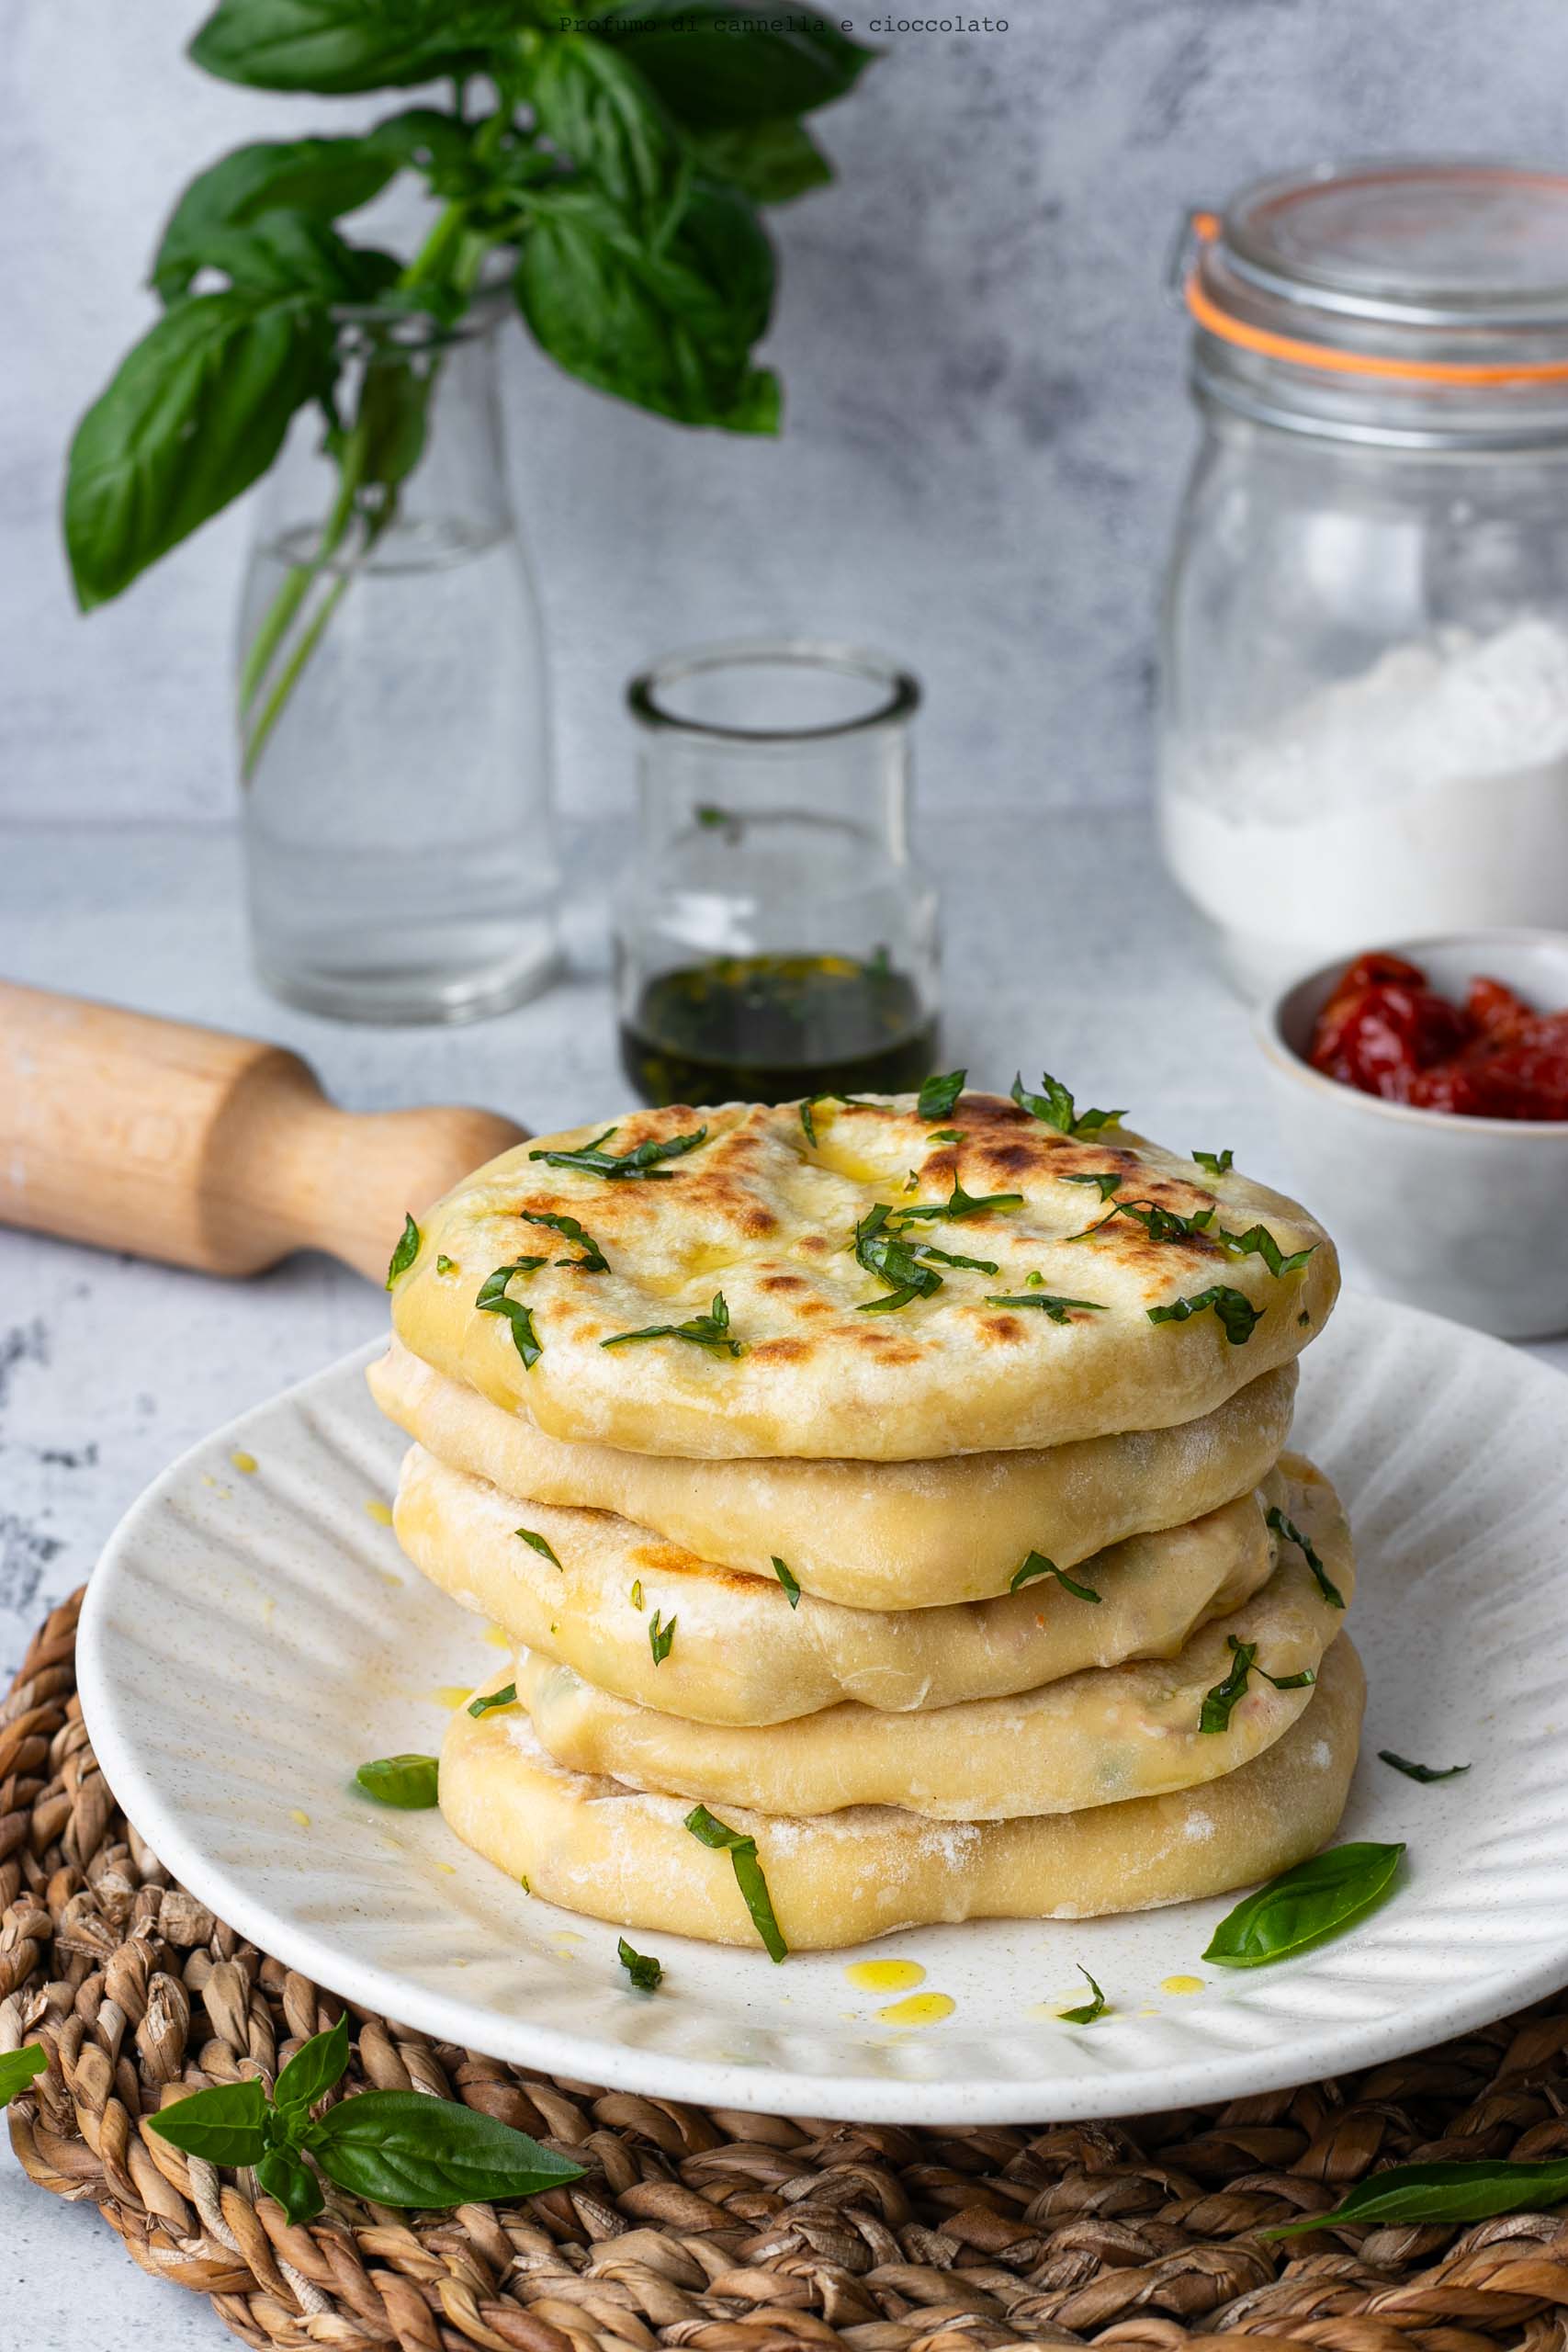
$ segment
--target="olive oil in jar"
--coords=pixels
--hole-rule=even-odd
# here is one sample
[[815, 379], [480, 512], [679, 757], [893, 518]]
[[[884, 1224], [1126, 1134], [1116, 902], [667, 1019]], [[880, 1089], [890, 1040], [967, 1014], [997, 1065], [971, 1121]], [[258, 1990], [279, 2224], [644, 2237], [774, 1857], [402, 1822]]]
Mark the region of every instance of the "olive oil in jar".
[[919, 1086], [937, 1057], [937, 1022], [923, 1006], [916, 984], [881, 955], [863, 961], [845, 955], [776, 954], [711, 958], [656, 975], [648, 981], [620, 1032], [623, 1066], [644, 1101], [656, 1105], [747, 1100], [773, 1104], [816, 1093], [907, 1091]]

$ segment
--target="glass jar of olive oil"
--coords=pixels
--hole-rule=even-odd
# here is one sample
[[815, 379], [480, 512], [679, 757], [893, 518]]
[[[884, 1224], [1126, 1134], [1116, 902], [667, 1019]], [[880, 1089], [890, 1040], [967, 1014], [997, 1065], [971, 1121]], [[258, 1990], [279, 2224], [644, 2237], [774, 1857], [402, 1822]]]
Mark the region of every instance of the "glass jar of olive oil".
[[918, 681], [871, 654], [837, 645], [792, 640], [716, 646], [669, 657], [632, 682], [627, 699], [639, 733], [640, 831], [616, 918], [617, 988], [623, 1064], [645, 1102], [705, 1103], [741, 1099], [776, 1103], [811, 1093], [900, 1091], [917, 1085], [937, 1061], [937, 895], [909, 854], [910, 722], [920, 700]]

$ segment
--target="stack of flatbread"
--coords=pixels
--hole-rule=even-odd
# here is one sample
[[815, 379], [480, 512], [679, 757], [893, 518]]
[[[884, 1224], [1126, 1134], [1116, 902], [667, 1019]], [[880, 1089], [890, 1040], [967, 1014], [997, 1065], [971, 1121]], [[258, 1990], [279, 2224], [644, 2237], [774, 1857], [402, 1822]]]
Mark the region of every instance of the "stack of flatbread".
[[1010, 1100], [934, 1082], [916, 1096], [649, 1111], [516, 1148], [471, 1176], [432, 1212], [394, 1283], [394, 1343], [370, 1376], [378, 1402], [412, 1436], [394, 1517], [404, 1551], [433, 1582], [501, 1629], [513, 1653], [452, 1721], [439, 1766], [440, 1804], [459, 1836], [543, 1898], [623, 1925], [772, 1948], [845, 1946], [903, 1926], [989, 1915], [1055, 1918], [1148, 1907], [1235, 1888], [1303, 1859], [1334, 1831], [1355, 1762], [1364, 1683], [1343, 1625], [1355, 1574], [1344, 1517], [1324, 1475], [1287, 1451], [1299, 1352], [1322, 1327], [1337, 1290], [1333, 1245], [1299, 1206], [1234, 1172], [1228, 1153], [1183, 1158], [1139, 1138], [1048, 1080]]

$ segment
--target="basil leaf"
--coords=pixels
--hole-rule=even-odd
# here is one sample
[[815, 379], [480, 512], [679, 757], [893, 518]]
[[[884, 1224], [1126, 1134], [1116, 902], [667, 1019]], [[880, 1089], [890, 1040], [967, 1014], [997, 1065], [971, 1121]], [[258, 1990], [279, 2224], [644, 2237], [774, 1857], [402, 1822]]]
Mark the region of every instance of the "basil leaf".
[[1224, 1680], [1206, 1694], [1201, 1706], [1198, 1729], [1202, 1734], [1221, 1733], [1228, 1728], [1231, 1713], [1246, 1690], [1248, 1679], [1253, 1670], [1278, 1690], [1314, 1687], [1316, 1678], [1314, 1670], [1307, 1669], [1280, 1679], [1257, 1664], [1257, 1643], [1244, 1643], [1231, 1634], [1226, 1642], [1233, 1654], [1233, 1665]]
[[547, 1539], [536, 1532], [524, 1527], [518, 1527], [513, 1532], [516, 1536], [558, 1568], [563, 1566]]
[[558, 29], [531, 49], [522, 87], [543, 131], [559, 154], [594, 180], [650, 242], [658, 238], [685, 193], [689, 169], [679, 133], [648, 79], [617, 48], [586, 31]]
[[558, 1259], [555, 1262], [558, 1267], [574, 1268], [582, 1272], [609, 1271], [608, 1262], [600, 1247], [576, 1218], [564, 1215], [518, 1211], [519, 1219], [550, 1228], [581, 1247], [585, 1253], [580, 1257]]
[[1279, 1277], [1296, 1272], [1305, 1265], [1318, 1245], [1311, 1245], [1287, 1255], [1281, 1252], [1273, 1236], [1261, 1224], [1256, 1224], [1240, 1234], [1215, 1226], [1209, 1236], [1228, 1256], [1235, 1258], [1255, 1254], [1262, 1258], [1270, 1273]]
[[613, 1335], [599, 1343], [604, 1348], [669, 1338], [676, 1339], [738, 1358], [745, 1352], [744, 1344], [730, 1334], [728, 1309], [722, 1293], [716, 1293], [708, 1315], [695, 1316], [680, 1324], [651, 1327]]
[[1323, 1563], [1314, 1547], [1278, 1506], [1270, 1506], [1266, 1513], [1266, 1523], [1276, 1534], [1296, 1545], [1302, 1552], [1324, 1599], [1330, 1606], [1342, 1610], [1347, 1606], [1343, 1595], [1329, 1577]]
[[315, 2176], [295, 2150], [288, 2146], [269, 2148], [254, 2165], [258, 2185], [282, 2206], [290, 2224], [299, 2224], [316, 2218], [324, 2210], [324, 2197]]
[[422, 1242], [419, 1227], [410, 1214], [405, 1213], [405, 1225], [389, 1261], [385, 1288], [389, 1292], [402, 1274], [409, 1271], [417, 1259]]
[[1227, 1148], [1217, 1154], [1199, 1149], [1193, 1151], [1190, 1155], [1194, 1162], [1210, 1173], [1217, 1175], [1230, 1172], [1234, 1164], [1234, 1151]]
[[1000, 1308], [1029, 1308], [1043, 1312], [1050, 1320], [1058, 1325], [1066, 1325], [1072, 1311], [1109, 1311], [1103, 1304], [1058, 1295], [1039, 1288], [1021, 1295], [987, 1296], [986, 1303]]
[[506, 1295], [506, 1284], [515, 1274], [531, 1272], [547, 1263], [542, 1257], [523, 1257], [492, 1271], [476, 1295], [475, 1304], [478, 1310], [504, 1316], [510, 1326], [513, 1343], [525, 1369], [531, 1369], [544, 1350], [528, 1308]]
[[695, 1131], [661, 1141], [648, 1139], [626, 1154], [609, 1154], [601, 1148], [617, 1130], [614, 1125], [591, 1144], [574, 1150], [534, 1149], [529, 1152], [529, 1159], [595, 1174], [608, 1181], [672, 1181], [672, 1172], [656, 1165], [665, 1159], [681, 1157], [698, 1148], [707, 1137], [706, 1125]]
[[955, 1175], [952, 1193], [945, 1203], [922, 1204], [897, 1210], [893, 1213], [897, 1229], [901, 1232], [910, 1223], [925, 1220], [943, 1220], [957, 1221], [994, 1212], [1009, 1211], [1023, 1205], [1023, 1194], [1013, 1193], [985, 1196], [971, 1196]]
[[931, 1244], [921, 1243], [918, 1245], [918, 1257], [924, 1262], [936, 1261], [948, 1266], [981, 1272], [995, 1276], [999, 1271], [997, 1262], [945, 1251]]
[[942, 1121], [952, 1113], [963, 1091], [966, 1077], [965, 1069], [947, 1074], [928, 1076], [921, 1084], [917, 1102], [917, 1115], [923, 1121]]
[[958, 1144], [964, 1140], [966, 1132], [950, 1128], [942, 1128], [932, 1132], [926, 1137], [927, 1143], [942, 1144]]
[[655, 247], [647, 244], [612, 200], [595, 187], [566, 182], [528, 192], [523, 201], [528, 223], [513, 282], [518, 306], [540, 346], [567, 371], [607, 392], [686, 424], [772, 434], [779, 428], [780, 393], [776, 377], [751, 365], [751, 350], [770, 323], [774, 282], [773, 251], [746, 199], [719, 183], [694, 181], [678, 213]]
[[406, 1752], [366, 1762], [357, 1769], [355, 1779], [359, 1787], [378, 1803], [402, 1809], [426, 1809], [437, 1804], [438, 1758], [432, 1755]]
[[496, 2120], [456, 2102], [414, 2092], [376, 2090], [345, 2098], [310, 2126], [306, 2144], [330, 2179], [354, 2193], [390, 2206], [444, 2210], [465, 2202], [512, 2201], [581, 2177], [583, 2169]]
[[687, 131], [687, 141], [706, 175], [733, 186], [756, 205], [787, 202], [833, 180], [831, 164], [802, 124], [784, 116], [775, 120], [735, 129]]
[[267, 2101], [264, 2085], [255, 2078], [215, 2086], [183, 2098], [146, 2119], [150, 2129], [186, 2153], [200, 2157], [216, 2165], [231, 2167], [257, 2164], [268, 2149]]
[[491, 1712], [515, 1704], [517, 1696], [515, 1683], [510, 1682], [491, 1691], [479, 1694], [468, 1702], [467, 1712], [472, 1718], [479, 1719]]
[[277, 2110], [308, 2110], [341, 2079], [349, 2063], [349, 2030], [346, 2015], [329, 2030], [308, 2040], [276, 2075], [272, 2097]]
[[461, 1271], [457, 1262], [445, 1253], [438, 1253], [435, 1263], [436, 1272], [441, 1275], [448, 1275]]
[[887, 1204], [878, 1204], [856, 1225], [853, 1246], [854, 1254], [861, 1266], [888, 1285], [894, 1295], [867, 1303], [856, 1311], [887, 1311], [908, 1303], [917, 1296], [931, 1296], [942, 1286], [942, 1277], [931, 1267], [922, 1265], [914, 1247], [901, 1238]]
[[1033, 1116], [1068, 1136], [1082, 1136], [1117, 1127], [1125, 1111], [1090, 1109], [1078, 1115], [1072, 1093], [1049, 1073], [1043, 1073], [1039, 1094], [1024, 1091], [1021, 1073], [1016, 1075], [1010, 1092], [1012, 1101]]
[[1058, 2012], [1061, 2021], [1086, 2026], [1096, 2021], [1106, 2013], [1108, 2004], [1100, 1985], [1082, 1963], [1077, 1963], [1080, 1973], [1084, 1975], [1093, 1996], [1090, 2002], [1082, 2006]]
[[256, 88], [344, 95], [419, 83], [480, 69], [488, 48], [513, 37], [522, 18], [513, 0], [399, 0], [399, 6], [367, 6], [366, 0], [221, 0], [188, 45], [192, 61], [215, 76]]
[[1353, 2187], [1334, 2211], [1260, 2232], [1265, 2240], [1290, 2237], [1342, 2223], [1371, 2224], [1461, 2223], [1489, 2219], [1523, 2209], [1549, 2210], [1568, 2199], [1568, 2157], [1533, 2160], [1485, 2160], [1394, 2166], [1371, 2174]]
[[1468, 1763], [1448, 1768], [1434, 1768], [1404, 1758], [1389, 1750], [1379, 1750], [1378, 1755], [1380, 1759], [1418, 1783], [1432, 1784], [1467, 1772], [1472, 1768]]
[[1297, 1952], [1342, 1929], [1368, 1913], [1386, 1893], [1405, 1850], [1404, 1845], [1356, 1842], [1329, 1849], [1289, 1870], [1247, 1897], [1220, 1922], [1202, 1958], [1224, 1965], [1244, 1967], [1265, 1964]]
[[273, 209], [245, 226], [215, 228], [207, 232], [200, 263], [225, 273], [235, 289], [260, 299], [303, 297], [321, 304], [375, 302], [399, 277], [400, 266], [394, 257], [375, 248], [351, 246], [327, 223], [303, 212]]
[[776, 1555], [772, 1555], [772, 1563], [777, 1577], [788, 1599], [792, 1610], [798, 1609], [801, 1589], [797, 1580], [784, 1562]]
[[645, 1603], [641, 1578], [634, 1580], [629, 1591], [629, 1599], [632, 1606], [639, 1612], [644, 1609]]
[[1124, 1179], [1120, 1171], [1095, 1171], [1090, 1172], [1065, 1174], [1060, 1181], [1079, 1185], [1093, 1185], [1098, 1186], [1102, 1202], [1110, 1198]]
[[801, 5], [780, 12], [771, 0], [626, 0], [595, 19], [622, 55], [631, 58], [682, 121], [697, 128], [739, 127], [805, 113], [843, 96], [876, 52], [845, 38], [837, 20]]
[[1228, 1286], [1213, 1285], [1198, 1294], [1145, 1312], [1151, 1323], [1183, 1322], [1194, 1315], [1212, 1308], [1220, 1321], [1229, 1344], [1241, 1345], [1249, 1340], [1258, 1322], [1262, 1319], [1262, 1311], [1254, 1307], [1244, 1295]]
[[661, 1624], [660, 1610], [656, 1609], [649, 1623], [649, 1645], [653, 1662], [656, 1667], [663, 1662], [670, 1653], [677, 1623], [673, 1617], [665, 1624]]
[[152, 284], [166, 303], [186, 293], [197, 271], [210, 260], [209, 241], [215, 232], [242, 227], [277, 209], [299, 209], [329, 222], [374, 198], [400, 168], [395, 154], [379, 151], [372, 140], [350, 136], [252, 142], [231, 151], [195, 177], [181, 195], [164, 228], [152, 270]]
[[617, 1943], [617, 1956], [637, 1990], [650, 1992], [656, 1990], [662, 1978], [662, 1965], [656, 1957], [637, 1953], [623, 1936]]
[[760, 1937], [775, 1965], [787, 1956], [788, 1949], [777, 1924], [753, 1837], [731, 1829], [699, 1804], [685, 1818], [684, 1826], [710, 1849], [729, 1851], [737, 1883]]
[[1071, 1578], [1051, 1560], [1032, 1549], [1010, 1579], [1009, 1589], [1015, 1592], [1029, 1581], [1046, 1576], [1055, 1577], [1066, 1589], [1081, 1600], [1098, 1604], [1103, 1598], [1099, 1592]]
[[331, 320], [323, 305], [298, 295], [261, 296], [231, 289], [186, 299], [159, 320], [126, 356], [108, 386], [82, 418], [72, 445], [64, 502], [65, 537], [77, 601], [84, 612], [116, 596], [142, 571], [258, 479], [278, 455], [295, 410], [329, 390], [334, 368]]
[[41, 2044], [29, 2043], [13, 2052], [0, 2053], [0, 2109], [6, 2108], [16, 2098], [25, 2091], [37, 2077], [47, 2072], [49, 2063], [47, 2052]]
[[874, 1107], [865, 1099], [831, 1091], [820, 1091], [803, 1098], [799, 1106], [799, 1114], [802, 1127], [811, 1147], [816, 1149], [818, 1142], [812, 1114], [815, 1104], [825, 1101], [838, 1102], [850, 1107]]

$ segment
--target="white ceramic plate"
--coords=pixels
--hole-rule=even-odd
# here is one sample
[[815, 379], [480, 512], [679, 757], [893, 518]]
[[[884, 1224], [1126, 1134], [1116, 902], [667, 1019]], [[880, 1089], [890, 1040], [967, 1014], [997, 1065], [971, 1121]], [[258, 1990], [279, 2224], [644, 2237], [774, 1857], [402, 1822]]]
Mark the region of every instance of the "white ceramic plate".
[[[434, 1592], [401, 1560], [385, 1515], [403, 1441], [369, 1404], [359, 1352], [220, 1431], [166, 1472], [121, 1522], [90, 1585], [78, 1654], [82, 1700], [98, 1757], [126, 1811], [168, 1867], [244, 1936], [342, 1996], [453, 2042], [581, 2080], [721, 2106], [867, 2120], [1034, 2121], [1155, 2109], [1258, 2092], [1389, 2058], [1496, 2017], [1568, 1978], [1568, 1380], [1493, 1340], [1405, 1308], [1349, 1297], [1306, 1360], [1296, 1440], [1332, 1473], [1350, 1510], [1362, 1561], [1352, 1623], [1371, 1686], [1363, 1755], [1341, 1836], [1409, 1841], [1406, 1877], [1393, 1899], [1357, 1930], [1298, 1960], [1247, 1973], [1205, 1967], [1200, 1956], [1228, 1900], [1209, 1901], [1122, 1921], [982, 1924], [915, 1931], [871, 1948], [875, 1956], [916, 1960], [953, 2013], [918, 2028], [878, 2018], [895, 1996], [859, 1989], [846, 1971], [855, 1953], [767, 1957], [645, 1935], [667, 1969], [656, 1996], [634, 1993], [615, 1959], [616, 1930], [534, 1901], [457, 1843], [437, 1815], [377, 1808], [351, 1785], [360, 1760], [396, 1750], [439, 1748], [446, 1686], [469, 1687], [497, 1661], [479, 1622]], [[1084, 1996], [1077, 1962], [1098, 1977], [1115, 2010], [1089, 2030], [1063, 2026], [1054, 2008]], [[1376, 1760], [1382, 1747], [1431, 1764], [1472, 1763], [1464, 1778], [1420, 1787]]]

